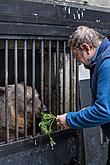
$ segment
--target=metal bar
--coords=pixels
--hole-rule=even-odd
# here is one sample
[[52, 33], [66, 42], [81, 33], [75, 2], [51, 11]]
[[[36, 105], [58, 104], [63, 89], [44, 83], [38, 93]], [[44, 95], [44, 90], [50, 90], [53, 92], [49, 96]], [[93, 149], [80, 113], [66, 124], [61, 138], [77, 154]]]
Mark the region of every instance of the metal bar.
[[51, 41], [49, 41], [49, 72], [48, 83], [49, 87], [48, 94], [49, 99], [48, 97], [49, 102], [49, 106], [48, 109], [49, 107], [49, 112], [51, 112]]
[[35, 136], [35, 40], [33, 40], [32, 45], [32, 109], [33, 123], [33, 136]]
[[56, 56], [56, 108], [57, 112], [55, 113], [60, 114], [61, 114], [60, 107], [60, 100], [59, 102], [60, 98], [60, 94], [59, 81], [60, 77], [59, 72], [59, 67], [60, 59], [59, 55], [60, 57], [59, 52], [59, 41], [57, 41], [57, 45]]
[[66, 101], [66, 41], [64, 41], [64, 46], [63, 59], [63, 113], [65, 113]]
[[[4, 157], [8, 159], [9, 160], [10, 160], [9, 157], [10, 159], [10, 154], [14, 155], [15, 156], [19, 155], [16, 153], [20, 152], [21, 154], [24, 152], [22, 151], [28, 152], [30, 149], [31, 151], [35, 141], [36, 145], [33, 149], [33, 150], [36, 149], [35, 151], [37, 152], [40, 146], [41, 147], [44, 143], [47, 144], [48, 144], [48, 138], [45, 136], [37, 136], [37, 137], [33, 139], [31, 138], [27, 138], [26, 140], [24, 139], [19, 140], [17, 143], [13, 143], [5, 145], [0, 145], [0, 150], [1, 150], [0, 154], [0, 158], [4, 158]], [[56, 131], [51, 134], [55, 137], [56, 141], [62, 140], [62, 139], [67, 141], [69, 139], [73, 137], [74, 138], [79, 137], [79, 132], [74, 129], [64, 129], [61, 131]], [[5, 165], [8, 163], [2, 163]], [[22, 155], [20, 156], [24, 156], [24, 154]], [[24, 161], [22, 164], [24, 163], [25, 165]], [[10, 165], [10, 163], [7, 164]], [[76, 146], [77, 148], [77, 143]], [[40, 150], [42, 153], [41, 149]], [[20, 164], [19, 162], [18, 164]], [[29, 163], [27, 164], [29, 165]], [[32, 164], [34, 164], [33, 162]]]
[[76, 62], [76, 111], [79, 111], [79, 67], [77, 59]]
[[69, 52], [70, 57], [69, 55], [70, 59], [70, 65], [69, 69], [70, 67], [69, 72], [69, 85], [70, 93], [69, 91], [70, 95], [70, 102], [69, 107], [70, 105], [69, 110], [69, 111], [73, 111], [73, 60], [72, 51], [70, 48], [70, 54]]
[[68, 40], [68, 37], [62, 37], [64, 36], [59, 37], [55, 36], [57, 37], [53, 36], [48, 37], [50, 36], [39, 36], [41, 37], [37, 36], [30, 36], [16, 35], [0, 35], [0, 39], [27, 39], [38, 40], [36, 39], [41, 40]]
[[7, 138], [6, 136], [7, 140], [7, 143], [9, 143], [9, 120], [8, 107], [8, 40], [5, 40], [5, 107], [6, 121], [6, 134]]
[[[77, 58], [73, 58], [73, 77], [74, 75], [73, 84], [74, 84], [73, 89], [73, 111], [76, 111], [76, 67], [77, 61], [76, 63], [76, 59]], [[74, 57], [74, 55], [72, 56]]]
[[24, 135], [26, 139], [27, 136], [27, 40], [24, 40]]
[[59, 41], [57, 40], [61, 41], [68, 40], [68, 37], [66, 37], [60, 36], [62, 37], [58, 36], [60, 37], [56, 36], [57, 37], [53, 36], [48, 37], [50, 36], [41, 36], [37, 38], [39, 39], [37, 40], [50, 40]]
[[14, 57], [15, 57], [14, 61], [14, 65], [15, 73], [14, 71], [15, 77], [15, 122], [16, 136], [16, 140], [18, 140], [18, 60], [17, 47], [17, 40], [15, 40], [14, 43]]
[[44, 99], [44, 42], [42, 39], [41, 44], [41, 111], [43, 111]]

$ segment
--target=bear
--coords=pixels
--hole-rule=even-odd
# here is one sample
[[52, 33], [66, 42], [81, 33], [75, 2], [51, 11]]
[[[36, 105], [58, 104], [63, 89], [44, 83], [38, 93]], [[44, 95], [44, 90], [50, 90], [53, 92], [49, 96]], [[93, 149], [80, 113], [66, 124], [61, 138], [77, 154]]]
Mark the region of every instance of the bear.
[[[12, 85], [8, 85], [8, 114], [9, 132], [9, 138], [10, 140], [14, 140], [15, 138], [15, 116], [16, 118], [15, 112], [16, 114], [15, 107], [15, 86], [13, 83]], [[18, 133], [19, 137], [23, 137], [24, 135], [24, 84], [22, 83], [18, 83], [17, 87], [18, 95]], [[6, 120], [5, 103], [5, 87], [0, 87], [0, 142], [6, 140]], [[27, 95], [26, 99], [27, 105], [27, 135], [32, 135], [32, 127], [33, 123], [32, 118], [32, 88], [31, 86], [27, 86]], [[36, 89], [35, 90], [35, 124], [36, 132], [37, 134], [40, 130], [39, 129], [39, 122], [41, 121], [40, 117], [41, 107], [41, 102], [39, 98], [39, 95]]]

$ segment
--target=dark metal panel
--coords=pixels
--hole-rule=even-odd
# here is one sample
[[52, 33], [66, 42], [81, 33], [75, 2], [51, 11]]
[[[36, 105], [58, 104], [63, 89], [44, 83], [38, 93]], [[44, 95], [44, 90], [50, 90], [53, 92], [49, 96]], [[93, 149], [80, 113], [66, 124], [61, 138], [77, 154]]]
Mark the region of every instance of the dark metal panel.
[[[80, 90], [80, 95], [81, 101], [80, 99], [81, 103], [81, 108], [88, 106], [92, 105], [91, 104], [91, 99], [92, 99], [90, 85], [90, 79], [85, 79], [87, 80], [81, 80], [80, 83], [80, 88], [81, 92]], [[86, 92], [85, 90], [86, 88]]]
[[35, 2], [30, 2], [13, 0], [9, 1], [5, 0], [1, 0], [0, 3], [0, 24], [1, 34], [16, 34], [21, 35], [19, 34], [30, 35], [44, 35], [65, 36], [69, 36], [74, 29], [76, 27], [80, 25], [84, 25], [99, 29], [103, 32], [103, 30], [107, 33], [109, 33], [110, 24], [109, 22], [110, 12], [105, 12], [91, 9], [91, 10], [77, 5], [77, 7], [72, 7], [57, 5], [43, 3]]
[[[98, 164], [102, 165], [106, 164], [107, 157], [107, 153], [108, 147], [107, 149], [108, 143], [108, 142], [103, 143], [105, 144], [101, 144], [101, 136], [99, 126], [96, 127], [83, 129], [84, 142], [85, 152], [85, 156], [86, 164], [89, 165], [100, 165]], [[88, 79], [84, 80], [81, 80], [80, 83], [80, 94], [81, 108], [85, 107], [86, 106], [90, 106], [91, 104], [91, 95], [90, 84], [90, 80]]]
[[99, 23], [98, 27], [96, 23], [88, 22], [79, 23], [81, 22], [75, 22], [73, 25], [69, 26], [63, 26], [55, 25], [57, 26], [51, 25], [41, 25], [35, 24], [13, 23], [0, 23], [0, 30], [1, 28], [0, 34], [3, 35], [29, 35], [33, 36], [36, 35], [40, 37], [41, 36], [47, 36], [66, 37], [70, 36], [73, 31], [74, 31], [77, 26], [82, 25], [83, 25], [96, 28], [99, 32], [104, 33], [110, 35], [110, 31], [109, 30], [110, 26], [106, 24], [102, 24], [104, 25], [102, 27]]
[[[40, 135], [40, 137], [38, 134], [38, 136], [25, 139], [26, 140], [20, 140], [17, 142], [11, 144], [11, 143], [4, 145], [5, 144], [1, 145], [0, 146], [0, 157], [7, 156], [7, 155], [16, 153], [20, 151], [26, 151], [28, 149], [32, 149], [30, 148], [36, 147], [36, 150], [38, 146], [41, 146], [45, 144], [47, 145], [47, 147], [51, 148], [49, 145], [48, 147], [49, 143], [48, 145], [49, 141], [48, 136], [44, 135]], [[79, 132], [75, 130], [69, 129], [65, 130], [57, 131], [53, 133], [51, 134], [53, 135], [51, 135], [54, 139], [56, 142], [61, 141], [65, 139], [72, 138], [70, 137], [78, 138], [79, 134]]]
[[38, 41], [45, 40], [43, 41], [48, 40], [55, 40], [53, 41], [62, 40], [60, 41], [64, 40], [68, 40], [68, 37], [64, 36], [39, 36], [31, 35], [33, 36], [29, 35], [0, 35], [0, 39], [11, 39], [9, 40], [13, 39], [11, 40], [16, 39], [21, 40], [22, 38], [22, 40], [26, 39], [33, 40], [40, 40]]
[[110, 14], [109, 12], [105, 12], [92, 9], [91, 10], [84, 6], [81, 7], [80, 5], [74, 5], [78, 7], [76, 7], [63, 5], [51, 4], [35, 2], [30, 2], [13, 0], [9, 1], [5, 0], [1, 0], [0, 3], [0, 18], [1, 22], [15, 22], [22, 23], [47, 24], [72, 25], [77, 22], [83, 23], [84, 22], [90, 22], [94, 23], [98, 26], [105, 23], [105, 24], [109, 24], [109, 20]]
[[[8, 154], [7, 156], [0, 157], [0, 165], [22, 165], [20, 164], [27, 165], [57, 165], [55, 164], [62, 165], [71, 165], [69, 164], [75, 165], [79, 165], [78, 160], [78, 153], [79, 149], [78, 142], [79, 138], [77, 137], [71, 137], [69, 138], [62, 136], [62, 139], [57, 139], [57, 143], [53, 151], [51, 148], [48, 144], [49, 143], [42, 143], [42, 145], [33, 146], [35, 145], [27, 143], [27, 145], [25, 144], [26, 149], [25, 147], [24, 151], [17, 151], [17, 152], [12, 154]], [[37, 141], [39, 145], [41, 143]], [[67, 133], [70, 134], [70, 132]], [[19, 150], [19, 146], [18, 149]]]
[[38, 35], [39, 37], [42, 36], [55, 36], [53, 37], [57, 36], [59, 37], [62, 36], [69, 36], [73, 29], [71, 26], [71, 28], [67, 26], [54, 26], [42, 25], [34, 24], [36, 25], [31, 24], [27, 24], [7, 23], [8, 24], [4, 23], [1, 23], [0, 26], [0, 30], [1, 28], [0, 34], [4, 34], [8, 35], [12, 34], [13, 35]]

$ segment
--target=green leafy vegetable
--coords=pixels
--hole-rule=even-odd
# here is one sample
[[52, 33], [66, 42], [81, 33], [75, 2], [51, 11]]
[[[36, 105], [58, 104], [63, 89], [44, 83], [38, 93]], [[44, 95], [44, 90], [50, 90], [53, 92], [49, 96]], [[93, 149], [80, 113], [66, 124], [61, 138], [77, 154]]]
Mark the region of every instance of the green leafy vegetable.
[[52, 133], [52, 127], [53, 123], [56, 118], [57, 117], [50, 113], [41, 112], [41, 122], [39, 124], [40, 129], [41, 127], [41, 132], [47, 134], [49, 136], [50, 144], [53, 150], [53, 146], [56, 144], [50, 134]]

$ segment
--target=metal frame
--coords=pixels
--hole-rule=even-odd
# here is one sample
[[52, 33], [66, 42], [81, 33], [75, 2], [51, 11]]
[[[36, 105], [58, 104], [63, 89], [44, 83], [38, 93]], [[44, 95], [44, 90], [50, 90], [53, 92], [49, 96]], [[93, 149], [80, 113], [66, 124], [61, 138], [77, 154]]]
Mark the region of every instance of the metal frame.
[[[66, 69], [66, 61], [65, 61], [67, 42], [67, 37], [48, 37], [28, 36], [18, 36], [14, 35], [14, 36], [9, 35], [9, 36], [2, 35], [0, 38], [1, 40], [2, 38], [5, 43], [5, 91], [6, 89], [5, 98], [6, 102], [5, 103], [6, 119], [7, 125], [6, 123], [7, 135], [7, 142], [6, 140], [7, 145], [10, 144], [9, 137], [9, 130], [8, 111], [8, 60], [9, 56], [8, 51], [8, 44], [10, 41], [10, 39], [14, 41], [14, 69], [15, 69], [14, 73], [15, 79], [14, 78], [15, 90], [15, 130], [16, 136], [15, 140], [18, 144], [19, 143], [18, 130], [18, 84], [18, 59], [17, 61], [18, 55], [18, 48], [17, 48], [19, 40], [23, 41], [24, 46], [23, 50], [24, 54], [24, 100], [24, 135], [25, 139], [21, 141], [23, 142], [28, 138], [27, 133], [27, 84], [27, 41], [30, 40], [32, 41], [32, 96], [33, 100], [32, 104], [33, 122], [33, 139], [34, 137], [38, 138], [35, 135], [35, 102], [34, 104], [35, 98], [35, 60], [36, 56], [35, 49], [35, 43], [39, 40], [41, 44], [39, 48], [40, 48], [41, 54], [41, 107], [43, 112], [44, 104], [44, 41], [48, 41], [49, 45], [48, 50], [49, 51], [48, 55], [49, 63], [48, 67], [49, 73], [48, 82], [49, 86], [48, 95], [49, 102], [48, 109], [50, 113], [51, 111], [51, 103], [52, 105], [51, 98], [51, 93], [52, 95], [51, 86], [51, 66], [52, 46], [52, 42], [56, 40], [56, 83], [56, 110], [55, 114], [59, 113], [60, 115], [61, 113], [60, 109], [59, 88], [59, 69], [60, 61], [59, 63], [60, 53], [60, 41], [63, 42], [63, 46], [62, 50], [63, 54], [63, 113], [65, 113], [65, 105], [66, 95], [65, 91], [66, 85], [65, 86], [66, 81], [66, 77], [65, 73]], [[70, 89], [69, 91], [70, 95], [69, 97], [70, 101], [69, 110], [72, 111], [73, 109], [73, 93], [71, 89], [73, 85], [72, 74], [73, 70], [72, 55], [71, 49], [70, 52], [70, 59], [69, 57], [70, 63], [69, 77], [70, 83]]]

